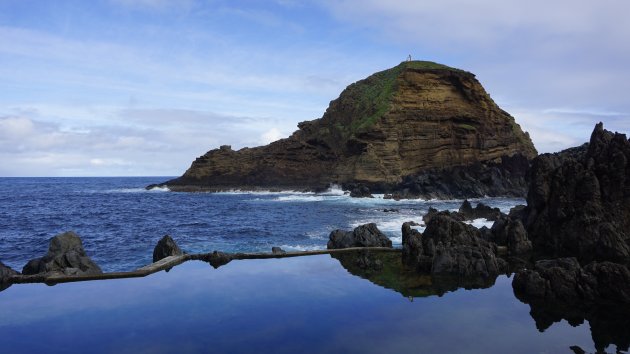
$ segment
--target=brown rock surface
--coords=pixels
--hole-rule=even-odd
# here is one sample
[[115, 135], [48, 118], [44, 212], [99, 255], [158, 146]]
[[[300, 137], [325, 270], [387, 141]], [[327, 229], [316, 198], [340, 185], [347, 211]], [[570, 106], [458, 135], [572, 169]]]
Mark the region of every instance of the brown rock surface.
[[405, 177], [431, 170], [440, 170], [487, 161], [500, 161], [502, 157], [522, 154], [529, 159], [537, 155], [532, 142], [510, 115], [498, 107], [471, 73], [429, 62], [411, 61], [372, 75], [347, 87], [336, 100], [332, 101], [321, 119], [299, 123], [299, 129], [289, 137], [261, 147], [232, 150], [228, 145], [212, 150], [196, 159], [182, 177], [164, 183], [173, 190], [272, 189], [324, 189], [330, 184], [363, 183], [382, 190], [401, 183]]

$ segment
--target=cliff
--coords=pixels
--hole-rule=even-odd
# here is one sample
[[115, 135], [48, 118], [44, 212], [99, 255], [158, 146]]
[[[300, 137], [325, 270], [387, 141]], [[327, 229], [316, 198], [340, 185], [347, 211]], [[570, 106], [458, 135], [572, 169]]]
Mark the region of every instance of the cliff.
[[320, 190], [333, 183], [344, 185], [362, 184], [378, 191], [394, 191], [412, 176], [417, 176], [427, 172], [443, 172], [454, 168], [487, 162], [501, 164], [502, 158], [522, 155], [527, 161], [537, 155], [536, 151], [529, 137], [508, 113], [498, 107], [471, 73], [430, 62], [410, 61], [384, 71], [376, 73], [347, 87], [336, 100], [332, 101], [321, 119], [298, 123], [299, 129], [289, 137], [261, 147], [233, 150], [228, 146], [222, 146], [196, 159], [183, 175], [164, 184], [173, 190], [275, 189]]

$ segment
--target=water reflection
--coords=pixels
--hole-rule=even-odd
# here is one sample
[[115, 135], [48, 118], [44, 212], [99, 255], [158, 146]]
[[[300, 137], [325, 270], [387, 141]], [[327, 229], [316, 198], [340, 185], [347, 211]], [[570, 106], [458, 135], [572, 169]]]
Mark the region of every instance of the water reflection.
[[[534, 319], [537, 329], [543, 333], [555, 324], [565, 320], [574, 327], [588, 321], [590, 326], [591, 334], [597, 353], [605, 353], [607, 348], [612, 345], [616, 346], [616, 352], [628, 352], [630, 345], [630, 307], [609, 303], [589, 306], [562, 301], [543, 301], [530, 298], [515, 291], [515, 296], [522, 302], [530, 305], [530, 315]], [[576, 353], [586, 353], [578, 345], [571, 348]]]
[[332, 254], [331, 257], [337, 259], [350, 274], [366, 279], [379, 286], [393, 290], [410, 299], [437, 295], [441, 296], [447, 292], [455, 291], [460, 288], [471, 289], [479, 289], [488, 288], [494, 285], [497, 277], [485, 278], [470, 278], [439, 276], [418, 273], [413, 269], [405, 266], [402, 262], [401, 254], [397, 252], [380, 252], [359, 251], [350, 253]]

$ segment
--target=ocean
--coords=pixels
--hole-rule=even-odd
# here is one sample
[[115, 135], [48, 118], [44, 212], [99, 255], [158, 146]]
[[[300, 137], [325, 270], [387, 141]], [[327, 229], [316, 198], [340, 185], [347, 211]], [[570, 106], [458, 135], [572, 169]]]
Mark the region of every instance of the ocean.
[[[177, 193], [162, 189], [145, 190], [145, 186], [167, 180], [172, 177], [111, 177], [105, 178], [0, 178], [0, 261], [19, 271], [29, 260], [46, 254], [50, 238], [62, 232], [72, 230], [80, 235], [87, 253], [105, 271], [128, 271], [151, 263], [153, 249], [159, 239], [166, 234], [171, 235], [185, 252], [194, 253], [210, 252], [216, 250], [227, 252], [270, 252], [274, 245], [289, 251], [325, 249], [330, 232], [336, 229], [350, 230], [362, 224], [373, 222], [392, 240], [395, 247], [401, 245], [401, 227], [404, 221], [422, 222], [422, 216], [432, 207], [441, 210], [457, 210], [463, 200], [388, 200], [379, 195], [374, 198], [351, 198], [335, 186], [325, 193], [273, 192]], [[507, 212], [515, 205], [524, 204], [525, 200], [505, 198], [486, 198], [478, 200]], [[477, 226], [492, 225], [482, 219], [473, 221]]]

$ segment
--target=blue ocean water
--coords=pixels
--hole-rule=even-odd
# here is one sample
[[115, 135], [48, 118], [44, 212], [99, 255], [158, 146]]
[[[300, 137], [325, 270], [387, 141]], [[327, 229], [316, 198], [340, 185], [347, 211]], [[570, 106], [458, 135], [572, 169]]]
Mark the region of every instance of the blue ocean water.
[[[243, 252], [270, 251], [274, 245], [289, 250], [325, 249], [330, 231], [340, 228], [349, 230], [361, 224], [373, 222], [392, 239], [395, 246], [401, 243], [401, 224], [406, 221], [422, 222], [422, 216], [432, 207], [439, 209], [458, 209], [462, 201], [387, 200], [378, 195], [373, 199], [352, 199], [337, 188], [321, 194], [288, 192], [280, 193], [177, 193], [159, 189], [146, 191], [144, 186], [165, 181], [170, 177], [122, 177], [118, 178], [0, 178], [0, 261], [19, 271], [30, 259], [43, 256], [47, 251], [49, 239], [59, 233], [72, 229], [82, 237], [86, 251], [105, 271], [119, 271], [130, 270], [149, 264], [152, 259], [152, 250], [159, 239], [166, 234], [171, 235], [185, 252], [238, 251]], [[525, 203], [521, 199], [487, 198], [482, 202], [507, 212], [512, 206]], [[384, 209], [397, 209], [386, 213]], [[477, 220], [480, 226], [484, 220]]]

